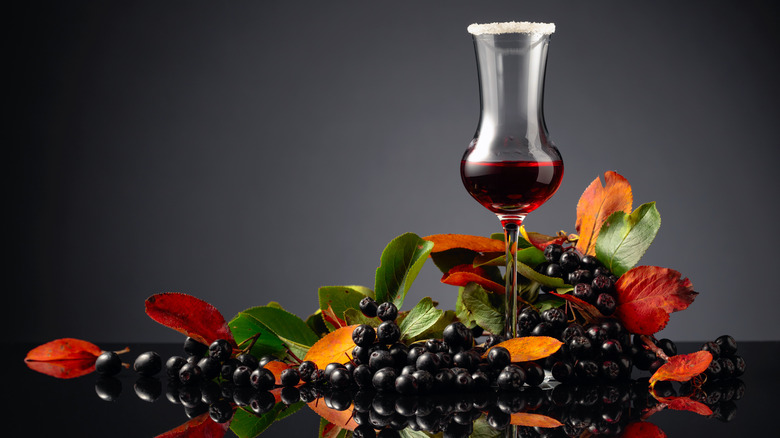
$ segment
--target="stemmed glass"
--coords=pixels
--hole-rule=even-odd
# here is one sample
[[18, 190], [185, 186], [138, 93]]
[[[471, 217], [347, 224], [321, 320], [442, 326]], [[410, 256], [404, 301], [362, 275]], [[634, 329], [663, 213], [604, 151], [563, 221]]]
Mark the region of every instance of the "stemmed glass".
[[517, 262], [516, 257], [520, 227], [525, 217], [553, 196], [560, 184], [563, 174], [563, 164], [559, 151], [549, 138], [543, 115], [543, 90], [548, 44], [555, 27], [552, 23], [509, 22], [505, 23], [475, 24], [468, 27], [473, 39], [477, 60], [480, 96], [480, 118], [476, 132], [461, 161], [461, 177], [467, 191], [482, 205], [497, 215], [504, 229], [506, 246], [506, 313], [504, 337], [517, 337]]

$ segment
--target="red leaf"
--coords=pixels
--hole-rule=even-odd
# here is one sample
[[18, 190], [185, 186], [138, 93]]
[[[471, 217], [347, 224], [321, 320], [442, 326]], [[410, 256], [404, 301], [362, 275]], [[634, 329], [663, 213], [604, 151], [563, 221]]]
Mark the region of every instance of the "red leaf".
[[706, 405], [700, 402], [693, 400], [688, 397], [672, 397], [666, 398], [660, 397], [656, 397], [653, 392], [653, 396], [660, 402], [666, 405], [670, 409], [693, 412], [700, 415], [708, 416], [713, 414], [713, 411]]
[[475, 267], [468, 264], [455, 266], [451, 269], [442, 277], [441, 282], [447, 284], [457, 286], [464, 286], [471, 282], [477, 283], [485, 289], [494, 293], [501, 294], [505, 294], [505, 286], [486, 278], [486, 269], [479, 267]]
[[606, 219], [613, 213], [620, 211], [630, 214], [632, 210], [632, 204], [633, 200], [631, 186], [625, 178], [615, 172], [607, 171], [605, 175], [605, 182], [603, 187], [598, 177], [588, 186], [579, 199], [577, 206], [576, 230], [580, 236], [576, 246], [583, 254], [595, 255], [595, 243], [601, 228]]
[[67, 379], [78, 377], [94, 372], [96, 357], [91, 358], [47, 361], [26, 361], [27, 366], [33, 370], [56, 378]]
[[434, 247], [431, 253], [436, 253], [456, 248], [463, 248], [478, 252], [505, 252], [505, 245], [503, 241], [485, 237], [456, 234], [439, 234], [425, 237], [422, 239], [434, 242]]
[[621, 276], [616, 284], [616, 298], [617, 304], [616, 315], [630, 332], [638, 334], [651, 335], [663, 329], [668, 322], [670, 313], [685, 309], [691, 304], [698, 293], [693, 291], [691, 282], [687, 278], [681, 279], [681, 273], [671, 269], [651, 266], [640, 266], [632, 269]]
[[199, 342], [208, 345], [218, 339], [225, 339], [235, 345], [235, 341], [223, 316], [213, 305], [184, 293], [163, 293], [151, 296], [145, 301], [146, 312], [151, 318], [161, 324], [193, 338]]
[[639, 421], [628, 424], [620, 438], [664, 438], [667, 436], [657, 425], [644, 421]]
[[694, 353], [678, 355], [670, 357], [668, 362], [660, 367], [650, 378], [651, 385], [656, 381], [661, 380], [688, 381], [693, 377], [703, 373], [709, 366], [713, 358], [712, 354], [707, 351], [699, 351]]
[[229, 427], [230, 422], [222, 423], [217, 423], [210, 419], [209, 413], [205, 413], [169, 431], [159, 435], [155, 438], [219, 438], [224, 437]]
[[93, 361], [103, 352], [100, 348], [89, 342], [72, 338], [62, 338], [41, 345], [30, 350], [26, 356], [25, 361], [56, 361], [78, 359], [92, 359]]
[[348, 325], [344, 320], [338, 317], [330, 304], [329, 304], [327, 309], [326, 309], [321, 312], [324, 319], [326, 321], [332, 325], [337, 329], [344, 327]]

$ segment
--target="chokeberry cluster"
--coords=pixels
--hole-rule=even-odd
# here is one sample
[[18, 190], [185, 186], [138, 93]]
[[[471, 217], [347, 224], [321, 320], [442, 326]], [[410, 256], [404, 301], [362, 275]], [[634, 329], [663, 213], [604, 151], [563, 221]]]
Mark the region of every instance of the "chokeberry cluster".
[[615, 291], [614, 287], [617, 279], [610, 270], [601, 264], [596, 257], [589, 255], [583, 255], [573, 248], [564, 249], [560, 244], [550, 244], [545, 249], [544, 254], [546, 261], [538, 266], [537, 270], [546, 276], [563, 279], [564, 283], [574, 286], [572, 293], [573, 296], [595, 306], [603, 315], [608, 316], [612, 315], [616, 308]]

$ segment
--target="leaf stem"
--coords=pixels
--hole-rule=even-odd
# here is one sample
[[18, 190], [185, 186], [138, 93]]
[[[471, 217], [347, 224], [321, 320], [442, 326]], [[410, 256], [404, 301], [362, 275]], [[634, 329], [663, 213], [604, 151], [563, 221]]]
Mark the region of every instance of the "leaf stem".
[[645, 343], [645, 345], [659, 357], [668, 363], [669, 358], [663, 351], [663, 350], [656, 346], [651, 337], [647, 335], [640, 335], [640, 339]]

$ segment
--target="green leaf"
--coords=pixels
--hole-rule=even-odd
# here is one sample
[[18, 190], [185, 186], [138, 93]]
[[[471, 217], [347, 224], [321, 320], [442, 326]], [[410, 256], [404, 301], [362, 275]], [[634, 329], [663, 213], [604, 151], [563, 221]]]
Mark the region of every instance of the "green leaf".
[[540, 296], [534, 304], [534, 305], [540, 313], [546, 310], [553, 308], [558, 308], [563, 306], [567, 302], [563, 298], [557, 297], [553, 295], [549, 295], [545, 294]]
[[456, 320], [455, 312], [451, 310], [446, 310], [436, 322], [435, 324], [430, 327], [424, 332], [418, 335], [409, 341], [414, 341], [422, 339], [430, 339], [432, 338], [441, 339], [443, 335], [443, 331], [446, 326], [450, 324]]
[[596, 257], [618, 277], [622, 275], [634, 266], [644, 254], [654, 239], [660, 227], [661, 219], [654, 202], [650, 202], [640, 206], [629, 215], [624, 212], [615, 212], [609, 216], [600, 231], [596, 243]]
[[401, 339], [406, 340], [413, 339], [417, 336], [423, 333], [435, 325], [435, 324], [444, 314], [443, 310], [436, 309], [430, 297], [425, 297], [413, 308], [410, 311], [408, 315], [402, 322], [399, 327], [401, 332]]
[[345, 321], [350, 325], [361, 324], [366, 324], [371, 326], [375, 328], [382, 322], [379, 318], [370, 318], [364, 315], [360, 310], [351, 308], [345, 311], [344, 314]]
[[496, 301], [503, 298], [487, 291], [475, 283], [470, 283], [463, 288], [460, 299], [463, 313], [467, 315], [467, 319], [491, 333], [498, 334], [502, 333], [504, 326], [504, 316], [501, 304]]
[[306, 320], [307, 325], [319, 338], [330, 332], [324, 320], [321, 315], [321, 311], [317, 310], [314, 314], [310, 315]]
[[[371, 292], [370, 289], [359, 286], [325, 286], [319, 288], [318, 293], [320, 311], [326, 311], [330, 305], [338, 318], [342, 317], [347, 309], [359, 309], [359, 304], [361, 300], [367, 296], [366, 292]], [[332, 331], [336, 328], [330, 323], [325, 321], [326, 326]]]
[[306, 354], [310, 346], [314, 344], [319, 338], [309, 327], [305, 322], [295, 315], [285, 311], [271, 307], [261, 306], [257, 306], [243, 311], [239, 313], [255, 319], [259, 323], [263, 324], [269, 329], [299, 358]]
[[[523, 263], [529, 266], [537, 266], [546, 261], [546, 260], [542, 251], [535, 247], [530, 247], [518, 250], [516, 257], [518, 262]], [[474, 266], [499, 266], [506, 267], [506, 259], [505, 255], [501, 255], [501, 256], [493, 258], [489, 260], [484, 260], [478, 256], [475, 260]]]
[[258, 416], [250, 412], [243, 408], [236, 409], [230, 424], [230, 430], [240, 438], [253, 438], [258, 436], [270, 426], [275, 421], [280, 420], [299, 410], [305, 403], [299, 402], [289, 406], [279, 402], [271, 410], [262, 415]]
[[260, 334], [249, 353], [257, 357], [261, 357], [268, 354], [278, 357], [283, 357], [286, 353], [286, 348], [282, 340], [265, 325], [253, 317], [245, 314], [240, 313], [229, 322], [229, 327], [237, 343], [243, 347], [242, 343], [247, 341], [254, 336]]
[[506, 435], [504, 431], [495, 429], [487, 423], [486, 416], [482, 416], [473, 422], [473, 430], [469, 437], [470, 438], [502, 438]]
[[407, 427], [398, 432], [401, 438], [429, 438], [433, 435], [430, 435], [422, 431], [418, 431], [412, 430], [412, 429]]
[[276, 309], [284, 310], [283, 307], [279, 303], [275, 301], [271, 301], [265, 306], [267, 307], [278, 308]]
[[376, 301], [379, 303], [391, 301], [400, 309], [407, 293], [412, 283], [416, 277], [434, 246], [433, 242], [427, 241], [412, 233], [406, 233], [392, 240], [383, 251], [380, 260], [380, 267], [376, 269], [375, 286]]
[[535, 281], [540, 284], [557, 288], [563, 287], [565, 283], [561, 278], [549, 277], [545, 275], [539, 273], [529, 266], [523, 263], [517, 263], [517, 268], [518, 274], [530, 280]]

